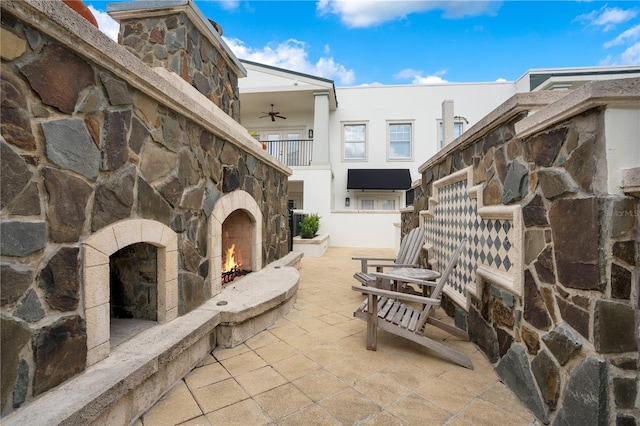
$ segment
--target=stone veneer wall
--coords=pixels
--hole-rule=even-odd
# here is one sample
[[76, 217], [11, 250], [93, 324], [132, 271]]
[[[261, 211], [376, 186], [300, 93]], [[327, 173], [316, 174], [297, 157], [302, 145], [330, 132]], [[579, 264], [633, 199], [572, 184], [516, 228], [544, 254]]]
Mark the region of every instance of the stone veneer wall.
[[[558, 94], [530, 94], [517, 95], [420, 168], [423, 182], [416, 190], [414, 208], [405, 210], [402, 215], [403, 228], [420, 221], [428, 233], [434, 186], [469, 167], [478, 195], [469, 190], [473, 203], [483, 204], [484, 211], [502, 211], [506, 208], [520, 212], [522, 242], [515, 241], [521, 250], [520, 291], [471, 271], [476, 282], [468, 282], [459, 304], [449, 296], [443, 305], [459, 327], [467, 329], [473, 342], [481, 348], [504, 381], [543, 423], [593, 425], [637, 425], [640, 419], [638, 358], [640, 319], [640, 198], [607, 192], [607, 143], [605, 135], [606, 102], [599, 100], [595, 105], [523, 137], [519, 136], [516, 127], [529, 113], [558, 98]], [[634, 79], [625, 83], [609, 82], [583, 89], [606, 97], [608, 87], [611, 95], [629, 96], [624, 101], [638, 109], [640, 80]], [[469, 223], [464, 224], [470, 246], [469, 259], [474, 257], [474, 238], [483, 235]], [[440, 221], [448, 232], [453, 225]], [[466, 273], [467, 264], [458, 266]], [[535, 113], [544, 117], [545, 109]]]
[[[162, 77], [80, 18], [60, 2], [33, 0], [1, 3], [1, 80], [2, 96], [0, 152], [2, 167], [0, 197], [1, 338], [2, 346], [0, 403], [2, 416], [86, 369], [87, 363], [87, 317], [85, 316], [82, 243], [113, 225], [143, 219], [170, 227], [178, 239], [178, 314], [189, 312], [211, 297], [211, 282], [220, 277], [209, 277], [208, 219], [218, 199], [241, 190], [251, 195], [262, 211], [262, 258], [263, 266], [288, 254], [287, 168], [278, 164], [254, 144], [249, 134], [232, 120], [225, 121], [216, 108], [184, 94], [184, 90]], [[235, 84], [234, 76], [221, 85]]]

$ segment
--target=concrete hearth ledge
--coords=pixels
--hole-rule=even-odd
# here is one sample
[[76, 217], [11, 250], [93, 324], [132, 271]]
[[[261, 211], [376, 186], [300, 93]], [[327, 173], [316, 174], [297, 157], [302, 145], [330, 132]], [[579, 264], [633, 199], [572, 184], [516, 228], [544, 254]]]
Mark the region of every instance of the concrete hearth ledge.
[[[223, 289], [221, 293], [193, 311], [165, 324], [150, 328], [113, 349], [109, 357], [95, 364], [82, 373], [50, 391], [2, 419], [2, 426], [35, 424], [44, 425], [106, 424], [110, 423], [127, 424], [141, 415], [167, 392], [179, 380], [189, 372], [218, 344], [228, 347], [242, 343], [237, 339], [251, 337], [274, 323], [292, 308], [299, 281], [297, 267], [302, 256], [298, 253], [291, 253], [259, 271], [246, 276]], [[225, 305], [217, 305], [221, 301], [227, 301]]]

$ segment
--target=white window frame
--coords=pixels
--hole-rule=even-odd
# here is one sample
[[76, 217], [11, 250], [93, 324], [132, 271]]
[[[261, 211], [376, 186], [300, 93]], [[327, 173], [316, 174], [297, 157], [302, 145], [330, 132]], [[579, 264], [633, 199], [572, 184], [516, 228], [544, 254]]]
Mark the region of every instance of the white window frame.
[[[401, 204], [404, 192], [361, 192], [355, 194], [355, 202], [354, 207], [356, 210], [377, 211], [398, 211], [403, 207]], [[361, 206], [363, 200], [369, 200], [373, 201], [374, 209], [362, 209]], [[393, 201], [395, 205], [395, 209], [384, 209], [383, 206], [385, 201]]]
[[[454, 130], [453, 141], [465, 132], [465, 121], [462, 119], [454, 118]], [[437, 119], [437, 149], [440, 150], [444, 148], [443, 135], [443, 119]], [[455, 131], [459, 128], [459, 132]]]
[[[342, 154], [342, 162], [366, 162], [368, 159], [368, 148], [369, 138], [368, 133], [369, 129], [369, 125], [368, 121], [346, 121], [341, 123]], [[364, 154], [362, 158], [349, 158], [345, 156], [345, 148], [347, 143], [348, 143], [345, 139], [345, 128], [348, 126], [364, 126]]]
[[[413, 161], [414, 149], [414, 120], [387, 120], [387, 161]], [[391, 147], [391, 129], [393, 125], [410, 125], [409, 142], [409, 157], [392, 157], [391, 152], [392, 152]]]

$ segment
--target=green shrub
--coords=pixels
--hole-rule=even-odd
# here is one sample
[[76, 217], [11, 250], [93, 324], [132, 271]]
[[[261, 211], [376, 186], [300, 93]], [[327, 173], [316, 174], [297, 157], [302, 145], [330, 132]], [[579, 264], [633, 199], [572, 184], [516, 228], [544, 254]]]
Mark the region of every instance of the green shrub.
[[320, 217], [315, 213], [306, 215], [300, 223], [300, 234], [301, 238], [307, 239], [314, 238], [319, 228], [319, 223]]

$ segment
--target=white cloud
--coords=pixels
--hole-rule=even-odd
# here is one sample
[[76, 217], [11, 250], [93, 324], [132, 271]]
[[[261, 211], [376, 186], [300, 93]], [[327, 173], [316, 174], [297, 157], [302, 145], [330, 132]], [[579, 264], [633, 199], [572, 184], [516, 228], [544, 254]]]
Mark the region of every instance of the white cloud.
[[580, 15], [574, 19], [576, 21], [581, 22], [587, 25], [601, 27], [604, 32], [607, 32], [611, 30], [617, 25], [628, 21], [634, 18], [638, 15], [638, 11], [635, 9], [629, 9], [625, 10], [616, 7], [610, 8], [604, 5], [601, 9], [593, 11], [589, 13]]
[[321, 57], [313, 64], [308, 57], [308, 47], [304, 42], [294, 39], [290, 39], [279, 44], [268, 44], [261, 48], [255, 48], [248, 46], [240, 39], [223, 37], [225, 41], [237, 57], [243, 59], [252, 61], [285, 69], [304, 73], [320, 77], [336, 80], [343, 85], [351, 85], [355, 80], [355, 74], [353, 70], [348, 69], [344, 66], [336, 62], [333, 57], [327, 56]]
[[621, 65], [636, 65], [640, 64], [640, 42], [636, 42], [636, 43], [626, 49], [620, 56], [621, 60]]
[[234, 10], [238, 8], [241, 1], [237, 0], [218, 0], [220, 3], [221, 8], [227, 10]]
[[[600, 63], [600, 65], [623, 65], [640, 64], [640, 42], [637, 41], [640, 37], [640, 25], [636, 24], [635, 25], [622, 31], [614, 38], [602, 44], [604, 49], [610, 49], [617, 46], [621, 46], [617, 53], [609, 53]], [[601, 8], [592, 12], [578, 16], [574, 20], [591, 27], [596, 27], [605, 33], [613, 30], [617, 27], [623, 24], [629, 25], [628, 21], [634, 20], [638, 15], [638, 8], [622, 9], [615, 7], [611, 8], [605, 5]]]
[[98, 22], [99, 28], [106, 35], [113, 40], [117, 42], [119, 30], [119, 23], [109, 16], [106, 12], [95, 9], [91, 4], [88, 7]]
[[449, 82], [441, 77], [446, 74], [446, 70], [442, 70], [438, 71], [431, 75], [423, 76], [423, 71], [410, 69], [405, 69], [394, 75], [394, 78], [399, 79], [405, 79], [403, 80], [412, 79], [411, 84], [440, 84], [447, 83]]
[[624, 44], [628, 42], [632, 42], [638, 40], [640, 37], [640, 24], [626, 30], [620, 34], [614, 39], [604, 44], [605, 49], [610, 47]]
[[339, 16], [342, 22], [349, 27], [360, 28], [374, 26], [385, 22], [405, 19], [408, 14], [426, 12], [433, 10], [442, 10], [444, 18], [456, 18], [486, 14], [494, 14], [501, 4], [501, 1], [485, 0], [410, 0], [406, 1], [370, 0], [318, 0], [316, 7], [320, 15], [334, 14]]
[[496, 82], [506, 82], [508, 81], [504, 78], [499, 78], [494, 81]]

